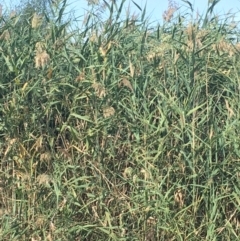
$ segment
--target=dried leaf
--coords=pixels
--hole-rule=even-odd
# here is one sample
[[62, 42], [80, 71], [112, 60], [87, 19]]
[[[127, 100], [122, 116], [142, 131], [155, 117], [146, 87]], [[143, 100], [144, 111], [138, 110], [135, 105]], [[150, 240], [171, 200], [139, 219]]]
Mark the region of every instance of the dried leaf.
[[133, 88], [130, 82], [130, 81], [125, 78], [121, 80], [123, 81], [120, 82], [120, 86], [123, 85], [121, 86], [126, 86], [127, 87], [133, 92], [134, 92]]
[[130, 76], [133, 77], [134, 77], [135, 69], [131, 61], [129, 60]]
[[106, 95], [106, 90], [104, 86], [100, 83], [94, 82], [96, 83], [92, 84], [92, 87], [95, 91], [96, 95], [100, 98], [105, 97]]
[[45, 152], [41, 154], [40, 157], [40, 161], [45, 161], [49, 162], [50, 161], [52, 156], [50, 152]]
[[228, 102], [225, 98], [226, 109], [227, 108], [230, 119], [233, 115], [234, 117], [234, 112], [232, 108], [230, 107]]
[[46, 51], [41, 52], [43, 53], [37, 53], [35, 59], [35, 67], [38, 68], [42, 67], [42, 68], [47, 65], [50, 61], [50, 57]]
[[39, 28], [37, 27], [41, 26], [42, 22], [42, 17], [36, 13], [34, 13], [32, 20], [32, 28]]
[[41, 174], [37, 176], [37, 179], [38, 185], [44, 185], [48, 187], [51, 181], [52, 181], [50, 176], [46, 174]]
[[114, 115], [115, 111], [116, 110], [112, 107], [107, 107], [103, 109], [103, 114], [104, 118], [110, 117], [110, 116]]
[[177, 203], [179, 207], [183, 207], [184, 205], [184, 195], [182, 191], [183, 190], [178, 189], [175, 193], [174, 198], [176, 205]]

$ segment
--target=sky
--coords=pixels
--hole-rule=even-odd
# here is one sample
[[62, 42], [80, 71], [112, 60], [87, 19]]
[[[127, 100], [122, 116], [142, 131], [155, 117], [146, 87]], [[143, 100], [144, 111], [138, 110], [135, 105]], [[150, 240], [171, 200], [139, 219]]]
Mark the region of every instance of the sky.
[[[133, 1], [143, 9], [146, 3], [146, 16], [150, 17], [150, 22], [154, 22], [156, 21], [162, 23], [162, 18], [163, 12], [168, 8], [169, 0], [126, 0], [125, 10], [130, 2], [130, 9], [131, 13], [141, 14], [141, 11], [131, 2]], [[240, 0], [220, 0], [216, 6], [214, 12], [222, 15], [227, 13], [231, 10], [232, 14], [238, 12], [235, 16], [236, 16], [235, 20], [240, 22]], [[88, 5], [87, 0], [67, 0], [68, 7], [67, 10], [68, 11], [74, 10], [75, 14], [75, 17], [81, 18], [87, 10], [91, 9]], [[188, 5], [184, 2], [189, 1], [193, 6], [195, 13], [197, 9], [200, 14], [206, 12], [209, 0], [171, 0], [179, 4], [180, 10], [182, 14]], [[13, 6], [16, 2], [20, 2], [20, 0], [1, 0], [3, 5]], [[120, 4], [121, 0], [116, 1]], [[104, 0], [110, 3], [110, 0]], [[54, 1], [61, 1], [59, 0], [51, 0]], [[98, 0], [101, 1], [103, 0]]]
[[[161, 24], [163, 12], [168, 8], [169, 0], [133, 0], [143, 9], [146, 3], [146, 16], [150, 17], [151, 22], [159, 21]], [[240, 21], [240, 0], [220, 0], [214, 9], [214, 13], [221, 15], [228, 14], [230, 10], [231, 13], [237, 13], [235, 19], [236, 21]], [[76, 16], [81, 16], [86, 12], [89, 7], [86, 0], [68, 0], [69, 9], [74, 9]], [[198, 10], [199, 13], [205, 13], [208, 8], [208, 0], [188, 0], [193, 6], [195, 12]], [[131, 13], [137, 13], [141, 14], [137, 7], [133, 4], [131, 0], [127, 0], [124, 6], [128, 7], [128, 2], [130, 2], [130, 7]], [[181, 14], [187, 8], [188, 4], [184, 3], [184, 1], [178, 0], [173, 1], [179, 4]], [[122, 2], [120, 0], [116, 2]], [[109, 2], [111, 1], [106, 1]]]

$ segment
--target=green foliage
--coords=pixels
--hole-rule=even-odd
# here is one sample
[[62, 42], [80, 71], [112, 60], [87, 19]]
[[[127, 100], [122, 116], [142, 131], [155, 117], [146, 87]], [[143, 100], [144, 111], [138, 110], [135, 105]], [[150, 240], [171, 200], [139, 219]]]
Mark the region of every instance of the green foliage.
[[109, 17], [105, 20], [91, 13], [86, 16], [84, 28], [72, 32], [68, 30], [69, 23], [62, 20], [66, 1], [61, 1], [55, 9], [56, 18], [31, 13], [26, 21], [17, 15], [5, 21], [5, 17], [0, 19], [0, 102], [0, 164], [0, 207], [1, 217], [0, 234], [1, 240], [167, 240], [237, 240], [239, 236], [240, 211], [239, 170], [240, 147], [239, 90], [239, 29], [225, 18], [221, 20], [209, 10], [206, 16], [189, 21], [179, 16], [173, 19], [175, 6], [171, 1], [170, 10], [165, 12], [163, 25], [150, 30], [145, 19], [145, 9], [140, 20], [135, 16], [121, 17], [124, 1], [120, 3], [104, 1], [105, 12]]
[[36, 10], [38, 14], [43, 14], [47, 12], [49, 13], [51, 8], [51, 1], [49, 0], [44, 0], [40, 1], [34, 0], [20, 0], [18, 11], [18, 12], [22, 14], [26, 14], [30, 15], [36, 12]]

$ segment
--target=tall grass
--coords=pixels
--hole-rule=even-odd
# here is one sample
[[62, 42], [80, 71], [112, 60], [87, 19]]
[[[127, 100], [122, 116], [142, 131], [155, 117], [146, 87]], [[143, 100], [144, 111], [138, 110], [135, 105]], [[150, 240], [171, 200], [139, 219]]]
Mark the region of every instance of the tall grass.
[[[1, 160], [0, 183], [1, 240], [149, 240], [238, 240], [240, 220], [239, 162], [240, 158], [239, 79], [239, 30], [228, 16], [213, 16], [212, 10], [217, 1], [210, 4], [206, 16], [184, 20], [181, 15], [174, 17], [174, 11], [165, 12], [163, 25], [150, 29], [145, 18], [145, 9], [139, 17], [128, 15], [123, 20], [121, 16], [125, 0], [119, 3], [105, 1], [104, 10], [109, 17], [105, 20], [92, 13], [86, 16], [83, 28], [68, 32], [69, 23], [61, 20], [67, 2], [63, 0], [55, 10], [57, 18], [53, 19], [37, 15], [7, 17], [1, 15], [0, 26], [0, 69], [0, 135]], [[171, 2], [169, 9], [177, 10], [177, 6]]]

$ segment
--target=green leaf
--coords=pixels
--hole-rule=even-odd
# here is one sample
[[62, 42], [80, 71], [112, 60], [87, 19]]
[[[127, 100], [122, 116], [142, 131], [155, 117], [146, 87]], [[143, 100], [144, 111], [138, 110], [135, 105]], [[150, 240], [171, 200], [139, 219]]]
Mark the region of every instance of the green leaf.
[[75, 113], [71, 113], [70, 116], [76, 117], [78, 119], [83, 120], [88, 122], [93, 123], [89, 118], [88, 116], [82, 116]]
[[192, 5], [189, 1], [185, 0], [181, 0], [184, 2], [188, 4], [192, 12], [193, 12], [193, 6]]
[[203, 104], [198, 106], [189, 111], [186, 116], [188, 116], [192, 114], [194, 112], [201, 108], [205, 105], [205, 103]]
[[144, 8], [143, 11], [141, 18], [141, 21], [143, 21], [145, 17], [146, 11], [146, 4], [148, 3], [146, 3]]
[[142, 11], [141, 7], [134, 1], [132, 0], [132, 1], [137, 8], [141, 11]]

